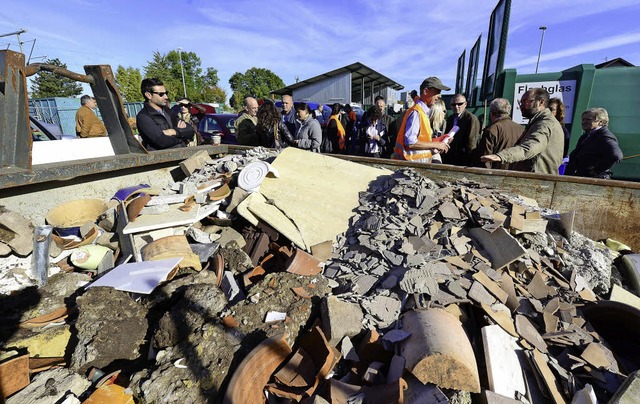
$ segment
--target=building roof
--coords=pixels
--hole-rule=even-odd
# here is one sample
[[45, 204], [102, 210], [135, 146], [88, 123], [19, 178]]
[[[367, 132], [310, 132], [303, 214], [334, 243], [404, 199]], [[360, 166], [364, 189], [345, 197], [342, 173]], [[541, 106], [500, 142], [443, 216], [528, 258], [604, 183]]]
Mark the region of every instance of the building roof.
[[351, 73], [352, 81], [352, 92], [358, 92], [362, 86], [362, 78], [366, 87], [371, 86], [372, 82], [376, 86], [390, 87], [395, 90], [403, 90], [404, 86], [359, 62], [357, 62], [338, 69], [304, 80], [302, 80], [294, 84], [272, 91], [271, 94], [282, 95], [289, 94], [294, 90], [305, 86], [317, 82], [346, 73]]
[[602, 63], [595, 65], [596, 70], [597, 69], [611, 67], [633, 67], [635, 66], [631, 63], [622, 58], [618, 57]]

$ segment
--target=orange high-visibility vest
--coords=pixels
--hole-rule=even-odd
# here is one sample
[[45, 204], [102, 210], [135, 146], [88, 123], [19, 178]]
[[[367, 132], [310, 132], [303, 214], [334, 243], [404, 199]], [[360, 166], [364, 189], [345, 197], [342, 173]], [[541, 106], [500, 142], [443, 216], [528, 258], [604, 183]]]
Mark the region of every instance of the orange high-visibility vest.
[[396, 142], [392, 159], [425, 162], [431, 162], [432, 154], [432, 150], [413, 150], [405, 147], [405, 143], [404, 140], [406, 123], [412, 111], [416, 111], [419, 115], [420, 128], [417, 140], [423, 142], [432, 142], [432, 129], [427, 115], [417, 102], [416, 104], [409, 109], [405, 115], [397, 136]]
[[345, 136], [346, 132], [338, 117], [338, 115], [331, 115], [327, 124], [332, 120], [335, 120], [337, 125], [338, 133], [338, 145], [340, 150], [344, 150], [345, 148]]

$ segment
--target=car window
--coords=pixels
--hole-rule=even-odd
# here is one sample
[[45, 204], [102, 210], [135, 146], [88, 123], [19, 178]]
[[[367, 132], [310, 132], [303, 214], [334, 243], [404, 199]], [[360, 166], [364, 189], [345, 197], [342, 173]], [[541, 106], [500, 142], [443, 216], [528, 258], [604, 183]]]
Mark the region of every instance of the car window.
[[204, 128], [204, 132], [221, 132], [222, 130], [221, 126], [218, 123], [213, 117], [206, 117], [205, 122]]
[[226, 124], [227, 129], [232, 133], [235, 133], [235, 119], [231, 118], [233, 119], [229, 119]]

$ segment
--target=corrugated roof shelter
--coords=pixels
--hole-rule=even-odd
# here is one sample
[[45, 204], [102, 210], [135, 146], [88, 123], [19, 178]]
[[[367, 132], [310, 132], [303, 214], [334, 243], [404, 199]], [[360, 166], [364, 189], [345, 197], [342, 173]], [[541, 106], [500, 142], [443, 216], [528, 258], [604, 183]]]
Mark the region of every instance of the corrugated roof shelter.
[[311, 101], [325, 104], [338, 103], [346, 104], [352, 102], [367, 105], [373, 104], [373, 99], [379, 95], [383, 96], [388, 104], [396, 101], [397, 97], [396, 92], [405, 88], [393, 80], [361, 63], [357, 62], [338, 69], [310, 78], [271, 92], [271, 94], [280, 95], [290, 94], [295, 101]]

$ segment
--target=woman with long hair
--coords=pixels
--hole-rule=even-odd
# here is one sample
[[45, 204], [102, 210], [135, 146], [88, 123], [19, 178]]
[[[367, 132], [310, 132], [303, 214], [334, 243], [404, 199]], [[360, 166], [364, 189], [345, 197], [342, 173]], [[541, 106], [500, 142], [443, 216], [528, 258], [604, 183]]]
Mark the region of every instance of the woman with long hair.
[[341, 104], [335, 102], [332, 106], [332, 111], [326, 126], [326, 134], [332, 146], [330, 151], [333, 153], [344, 153], [346, 148], [346, 131], [340, 119], [340, 112], [342, 108]]
[[[429, 114], [429, 119], [432, 129], [433, 135], [431, 136], [435, 139], [443, 135], [445, 131], [446, 125], [446, 104], [442, 99], [438, 99], [430, 109]], [[442, 163], [442, 158], [438, 151], [434, 149], [432, 157], [432, 163]]]
[[259, 146], [272, 147], [279, 149], [286, 147], [294, 143], [293, 137], [289, 130], [281, 118], [281, 115], [272, 101], [266, 99], [258, 109], [257, 114], [257, 118], [258, 122], [256, 126], [256, 131], [259, 141]]
[[549, 101], [549, 108], [552, 114], [560, 123], [564, 133], [564, 146], [563, 157], [568, 156], [568, 151], [570, 139], [570, 134], [564, 123], [565, 115], [565, 106], [559, 98], [551, 98]]

